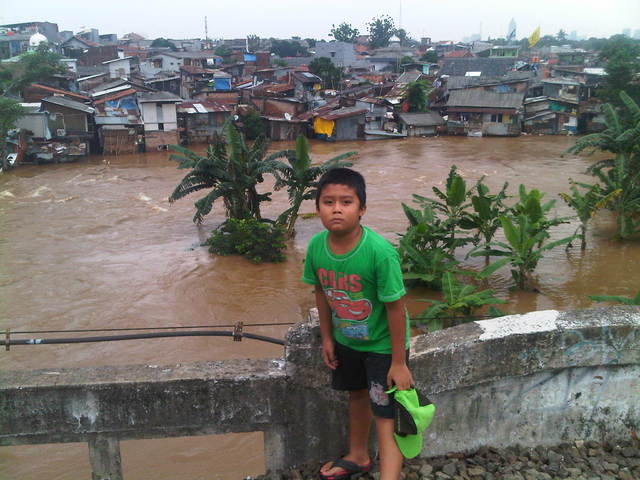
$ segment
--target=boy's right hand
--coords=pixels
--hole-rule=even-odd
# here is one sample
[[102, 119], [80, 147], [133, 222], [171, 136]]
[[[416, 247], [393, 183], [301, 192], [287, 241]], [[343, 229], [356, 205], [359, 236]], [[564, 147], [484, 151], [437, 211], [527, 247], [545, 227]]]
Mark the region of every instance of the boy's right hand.
[[335, 351], [334, 344], [332, 339], [326, 339], [328, 340], [323, 340], [322, 345], [322, 357], [325, 364], [329, 369], [335, 370], [338, 364], [337, 359], [335, 355]]

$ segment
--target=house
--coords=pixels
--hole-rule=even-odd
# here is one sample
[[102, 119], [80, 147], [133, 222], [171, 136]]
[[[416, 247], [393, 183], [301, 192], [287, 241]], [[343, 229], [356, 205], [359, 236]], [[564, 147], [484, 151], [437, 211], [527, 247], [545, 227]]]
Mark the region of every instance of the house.
[[519, 136], [522, 129], [520, 125], [523, 107], [523, 101], [525, 93], [499, 93], [476, 90], [455, 90], [450, 92], [446, 107], [448, 115], [448, 131], [454, 134], [500, 136]]
[[91, 153], [91, 143], [96, 149], [95, 136], [95, 130], [93, 116], [95, 109], [82, 103], [59, 96], [51, 96], [41, 100], [41, 111], [45, 111], [49, 113], [49, 126], [55, 140], [67, 144], [67, 155], [72, 156], [82, 156]]
[[262, 118], [266, 122], [267, 130], [267, 135], [271, 140], [284, 141], [288, 140], [290, 141], [294, 140], [300, 135], [306, 135], [308, 127], [308, 121], [285, 113], [282, 117], [278, 116], [263, 115]]
[[176, 105], [183, 102], [181, 98], [168, 92], [150, 92], [146, 93], [137, 93], [137, 100], [140, 106], [144, 128], [145, 150], [155, 150], [166, 149], [167, 145], [178, 144], [178, 137], [177, 112]]
[[30, 34], [19, 34], [11, 32], [6, 33], [0, 34], [0, 59], [6, 59], [18, 56], [22, 53], [26, 52], [29, 45]]
[[389, 104], [385, 99], [376, 97], [363, 97], [355, 100], [354, 105], [355, 107], [367, 110], [365, 117], [365, 139], [384, 139], [393, 138], [394, 130], [397, 130], [395, 122], [393, 122], [393, 114], [392, 109]]
[[320, 138], [330, 141], [353, 140], [364, 139], [365, 116], [368, 110], [353, 106], [355, 107], [346, 107], [319, 114], [313, 120], [313, 126], [315, 134]]
[[199, 93], [208, 89], [210, 82], [213, 80], [216, 70], [190, 65], [192, 66], [181, 66], [179, 70], [180, 80], [180, 96], [183, 98], [188, 99], [192, 98]]
[[558, 78], [550, 78], [542, 80], [543, 88], [543, 96], [549, 97], [550, 103], [550, 109], [557, 113], [557, 123], [559, 131], [565, 130], [568, 133], [577, 133], [578, 127], [578, 110], [580, 101], [581, 83], [573, 79], [560, 77]]
[[316, 42], [315, 48], [314, 59], [324, 57], [329, 58], [334, 65], [338, 67], [349, 67], [361, 64], [362, 62], [357, 59], [356, 52], [352, 43], [337, 41], [332, 41], [328, 42], [324, 41]]
[[181, 144], [184, 143], [190, 144], [195, 143], [210, 142], [214, 133], [222, 133], [223, 126], [233, 112], [229, 106], [207, 99], [200, 101], [188, 101], [177, 104], [177, 117], [178, 127], [180, 131]]
[[125, 77], [128, 78], [131, 76], [131, 69], [132, 71], [131, 60], [135, 57], [124, 57], [122, 58], [118, 58], [102, 62], [102, 65], [106, 66], [109, 70], [109, 78], [113, 79]]
[[311, 102], [317, 97], [322, 85], [322, 79], [316, 75], [309, 72], [293, 72], [291, 77], [294, 87], [294, 95], [296, 99], [307, 102]]
[[104, 153], [115, 154], [134, 153], [142, 150], [144, 129], [140, 115], [140, 110], [136, 98], [136, 89], [125, 86], [124, 90], [120, 88], [100, 96], [92, 102], [96, 110], [94, 118], [98, 134], [98, 142]]
[[145, 80], [144, 84], [158, 91], [165, 91], [180, 95], [181, 91], [181, 76], [159, 76], [155, 78]]
[[440, 127], [444, 126], [445, 122], [441, 116], [436, 112], [430, 111], [432, 112], [414, 113], [402, 113], [398, 114], [399, 132], [406, 132], [407, 136], [433, 136], [437, 134]]

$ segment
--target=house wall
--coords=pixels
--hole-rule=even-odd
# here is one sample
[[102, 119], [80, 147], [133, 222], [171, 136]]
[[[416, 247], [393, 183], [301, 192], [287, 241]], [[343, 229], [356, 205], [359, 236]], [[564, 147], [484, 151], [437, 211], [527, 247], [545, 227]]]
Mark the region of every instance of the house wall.
[[48, 114], [45, 112], [38, 112], [34, 113], [28, 113], [18, 119], [14, 128], [27, 130], [33, 133], [34, 138], [42, 138], [51, 139], [51, 134], [48, 122]]
[[285, 112], [294, 116], [304, 111], [304, 106], [303, 104], [286, 101], [279, 101], [276, 99], [264, 98], [261, 112], [265, 115], [270, 116], [283, 116]]
[[321, 41], [316, 43], [314, 59], [315, 58], [325, 57], [330, 59], [334, 65], [341, 67], [356, 65], [357, 64], [357, 60], [355, 52], [354, 45], [350, 43], [334, 41], [330, 42]]
[[436, 126], [411, 126], [403, 123], [403, 131], [408, 133], [406, 135], [410, 137], [415, 136], [434, 136], [436, 133]]
[[307, 128], [307, 124], [305, 123], [268, 120], [268, 135], [271, 140], [282, 141], [290, 140], [291, 141], [295, 140], [300, 134], [305, 135]]
[[179, 114], [184, 116], [185, 120], [187, 141], [190, 143], [199, 143], [208, 142], [214, 133], [222, 133], [224, 124], [230, 114], [229, 112], [212, 112], [205, 114]]
[[364, 129], [365, 119], [364, 114], [356, 116], [344, 118], [335, 120], [335, 125], [332, 138], [338, 141], [345, 140], [356, 140], [364, 137]]
[[[145, 126], [145, 132], [150, 131], [155, 131], [159, 130], [158, 124], [162, 122], [165, 131], [176, 130], [177, 128], [177, 118], [176, 107], [174, 103], [164, 103], [146, 102], [141, 104], [143, 118]], [[159, 114], [157, 106], [161, 106], [161, 114]]]
[[177, 130], [165, 131], [160, 131], [156, 130], [152, 131], [147, 131], [145, 128], [145, 147], [146, 151], [151, 151], [165, 149], [167, 145], [174, 145], [178, 144], [178, 134]]
[[89, 128], [87, 114], [76, 110], [44, 102], [43, 105], [45, 109], [51, 113], [55, 113], [55, 120], [50, 117], [52, 132], [56, 136], [56, 129], [63, 129], [66, 131], [65, 135], [84, 134], [88, 134]]
[[128, 154], [135, 153], [137, 149], [136, 139], [137, 137], [135, 129], [124, 128], [120, 129], [110, 129], [100, 128], [100, 135], [103, 146], [103, 153], [108, 154]]
[[114, 79], [115, 78], [125, 77], [129, 77], [131, 72], [130, 62], [129, 58], [125, 60], [122, 60], [113, 62], [108, 64], [110, 78]]

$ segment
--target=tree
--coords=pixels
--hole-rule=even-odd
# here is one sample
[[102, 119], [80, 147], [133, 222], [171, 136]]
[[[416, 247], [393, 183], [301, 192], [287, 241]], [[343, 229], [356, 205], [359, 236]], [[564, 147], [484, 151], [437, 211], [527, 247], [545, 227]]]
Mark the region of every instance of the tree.
[[598, 96], [607, 102], [618, 106], [622, 106], [619, 95], [621, 91], [625, 91], [638, 103], [640, 103], [640, 86], [633, 80], [640, 70], [640, 60], [637, 59], [640, 55], [640, 42], [629, 38], [623, 35], [615, 35], [610, 38], [602, 49], [599, 54], [599, 61], [606, 62], [605, 67], [607, 74], [604, 87], [599, 93]]
[[214, 51], [215, 55], [220, 56], [218, 57], [223, 57], [227, 56], [231, 54], [231, 51], [226, 45], [222, 44], [218, 46], [217, 46]]
[[292, 40], [281, 40], [273, 39], [272, 42], [271, 53], [274, 53], [280, 57], [289, 57], [304, 56], [309, 55], [307, 51], [299, 42]]
[[357, 153], [355, 152], [348, 152], [332, 158], [317, 166], [313, 166], [309, 153], [308, 141], [304, 135], [298, 135], [295, 150], [284, 150], [271, 155], [267, 160], [275, 160], [286, 157], [287, 163], [281, 162], [277, 163], [274, 174], [276, 178], [275, 190], [286, 188], [291, 206], [278, 217], [276, 223], [284, 227], [286, 234], [290, 237], [294, 235], [294, 229], [300, 207], [303, 201], [315, 198], [317, 179], [329, 169], [339, 167], [348, 167], [352, 164], [343, 162], [347, 158]]
[[309, 71], [319, 76], [323, 81], [325, 88], [337, 89], [342, 78], [343, 73], [341, 68], [335, 66], [329, 58], [325, 57], [320, 57], [313, 60], [309, 63]]
[[260, 37], [257, 35], [251, 34], [247, 36], [247, 43], [248, 49], [250, 52], [254, 52], [258, 50], [260, 47]]
[[370, 44], [373, 48], [384, 47], [388, 46], [389, 40], [393, 35], [396, 29], [392, 18], [386, 14], [378, 17], [374, 17], [367, 25], [370, 38]]
[[421, 59], [419, 60], [431, 63], [437, 63], [438, 61], [438, 55], [436, 51], [434, 50], [429, 50], [419, 58]]
[[315, 48], [317, 42], [315, 39], [311, 38], [306, 38], [305, 40], [310, 48]]
[[160, 48], [170, 48], [171, 51], [177, 51], [177, 48], [174, 43], [167, 39], [162, 37], [161, 37], [154, 39], [152, 43], [151, 42], [151, 47]]
[[349, 23], [343, 22], [337, 26], [333, 25], [332, 26], [329, 36], [333, 37], [335, 40], [350, 43], [355, 43], [357, 38], [359, 35], [359, 31], [357, 28], [353, 28]]
[[410, 46], [413, 42], [413, 40], [409, 37], [408, 33], [405, 29], [401, 28], [395, 30], [395, 34], [398, 38], [400, 41], [400, 45], [403, 46]]
[[34, 82], [42, 82], [54, 75], [67, 72], [66, 67], [59, 62], [61, 56], [50, 50], [49, 46], [43, 42], [37, 48], [34, 52], [30, 52], [22, 56], [16, 68], [13, 80], [7, 91], [15, 90], [22, 91], [25, 87]]
[[560, 29], [556, 35], [556, 37], [558, 41], [563, 42], [567, 39], [567, 35], [565, 31], [562, 29]]
[[409, 107], [409, 112], [423, 112], [428, 110], [428, 96], [431, 90], [428, 84], [423, 79], [408, 83], [407, 85], [404, 97], [408, 103]]
[[578, 139], [573, 147], [569, 148], [566, 152], [576, 154], [588, 149], [592, 152], [599, 151], [612, 153], [614, 157], [597, 162], [590, 167], [588, 171], [600, 180], [602, 187], [602, 194], [606, 196], [617, 190], [621, 192], [610, 203], [612, 209], [615, 213], [618, 228], [617, 235], [620, 239], [626, 239], [640, 231], [640, 221], [638, 217], [640, 213], [640, 106], [628, 95], [623, 91], [618, 95], [625, 109], [617, 109], [608, 103], [603, 106], [603, 111], [606, 121], [606, 127], [604, 131], [584, 136]]
[[245, 142], [244, 138], [230, 122], [224, 128], [224, 138], [217, 136], [207, 150], [206, 155], [201, 156], [185, 148], [175, 145], [170, 146], [174, 152], [170, 158], [179, 162], [179, 169], [187, 168], [191, 171], [184, 177], [169, 198], [170, 203], [197, 191], [210, 189], [209, 193], [195, 202], [196, 212], [193, 219], [194, 223], [201, 223], [204, 216], [210, 212], [216, 200], [221, 199], [224, 205], [226, 218], [232, 219], [261, 219], [260, 208], [261, 202], [270, 200], [271, 191], [262, 195], [257, 192], [257, 184], [262, 183], [266, 174], [274, 171], [277, 164], [264, 158], [270, 143], [263, 137], [259, 137], [250, 147]]
[[18, 102], [10, 98], [4, 97], [0, 97], [0, 155], [2, 168], [4, 171], [8, 167], [6, 141], [8, 131], [12, 129], [19, 118], [24, 114], [24, 110]]
[[250, 109], [246, 115], [242, 117], [243, 129], [245, 135], [248, 140], [253, 140], [261, 136], [266, 136], [266, 129], [265, 124], [259, 113], [255, 109]]

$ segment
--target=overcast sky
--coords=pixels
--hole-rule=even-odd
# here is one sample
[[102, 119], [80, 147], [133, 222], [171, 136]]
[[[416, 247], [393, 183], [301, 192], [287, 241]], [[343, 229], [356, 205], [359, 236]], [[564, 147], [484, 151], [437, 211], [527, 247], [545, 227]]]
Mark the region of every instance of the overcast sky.
[[34, 21], [50, 21], [58, 24], [60, 30], [78, 31], [83, 27], [97, 28], [102, 33], [116, 33], [120, 36], [129, 32], [137, 32], [148, 38], [164, 37], [173, 38], [204, 38], [204, 16], [208, 17], [209, 38], [240, 38], [252, 33], [265, 37], [287, 38], [295, 35], [304, 38], [326, 39], [332, 25], [347, 22], [366, 34], [366, 25], [373, 17], [384, 14], [389, 15], [415, 38], [430, 37], [434, 40], [458, 40], [475, 33], [481, 33], [483, 37], [505, 37], [510, 19], [515, 18], [518, 39], [529, 35], [537, 26], [541, 26], [541, 33], [555, 35], [561, 28], [568, 33], [576, 29], [579, 36], [610, 37], [628, 27], [632, 32], [640, 27], [640, 0], [460, 0], [456, 1], [410, 0], [350, 0], [315, 2], [307, 0], [254, 0], [228, 1], [184, 0], [159, 2], [122, 0], [100, 1], [4, 0], [0, 9], [0, 24]]

